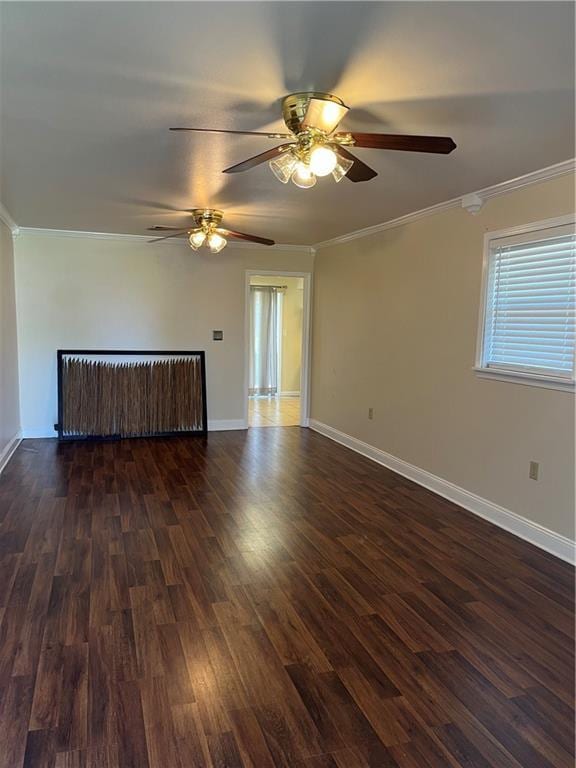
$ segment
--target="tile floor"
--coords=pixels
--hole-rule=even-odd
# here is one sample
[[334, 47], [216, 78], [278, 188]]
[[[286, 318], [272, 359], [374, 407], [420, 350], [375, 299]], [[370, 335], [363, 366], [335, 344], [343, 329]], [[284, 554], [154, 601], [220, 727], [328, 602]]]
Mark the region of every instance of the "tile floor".
[[300, 397], [260, 397], [258, 398], [250, 398], [249, 403], [249, 426], [254, 427], [289, 426], [300, 424]]

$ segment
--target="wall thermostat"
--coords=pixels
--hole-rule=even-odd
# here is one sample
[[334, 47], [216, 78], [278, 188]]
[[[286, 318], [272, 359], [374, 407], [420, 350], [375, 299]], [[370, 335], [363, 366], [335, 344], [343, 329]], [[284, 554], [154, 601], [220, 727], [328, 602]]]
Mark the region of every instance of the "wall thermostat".
[[213, 340], [216, 341], [222, 341], [223, 339], [223, 331], [221, 330], [213, 330]]

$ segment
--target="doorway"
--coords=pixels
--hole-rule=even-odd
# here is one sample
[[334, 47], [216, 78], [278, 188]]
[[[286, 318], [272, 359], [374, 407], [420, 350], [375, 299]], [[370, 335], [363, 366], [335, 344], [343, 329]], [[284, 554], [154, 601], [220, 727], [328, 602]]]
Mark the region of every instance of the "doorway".
[[308, 346], [305, 342], [308, 327], [309, 307], [309, 276], [302, 274], [259, 272], [249, 272], [247, 276], [247, 403], [246, 414], [248, 427], [294, 426], [306, 424], [305, 417], [307, 410], [307, 360]]

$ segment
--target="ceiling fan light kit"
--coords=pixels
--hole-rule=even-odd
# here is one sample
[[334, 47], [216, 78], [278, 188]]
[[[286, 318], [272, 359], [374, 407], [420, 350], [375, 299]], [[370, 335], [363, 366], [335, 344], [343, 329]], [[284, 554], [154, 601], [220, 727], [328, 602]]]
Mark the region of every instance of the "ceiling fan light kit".
[[218, 253], [226, 246], [227, 241], [218, 231], [218, 227], [222, 220], [223, 216], [221, 211], [213, 209], [193, 209], [192, 214], [198, 226], [190, 232], [189, 239], [189, 243], [193, 250], [197, 250], [204, 245], [207, 246], [212, 253]]
[[[353, 165], [353, 161], [344, 157], [329, 147], [318, 143], [312, 150], [300, 152], [296, 149], [285, 152], [269, 162], [269, 167], [279, 181], [286, 185], [290, 180], [297, 186], [305, 189], [315, 185], [317, 177], [323, 177], [331, 174], [334, 180], [339, 183]], [[306, 183], [302, 183], [302, 179], [306, 179]]]
[[226, 247], [228, 237], [270, 246], [275, 244], [273, 240], [228, 229], [220, 226], [223, 218], [223, 212], [216, 209], [198, 208], [190, 211], [193, 219], [192, 227], [178, 228], [159, 226], [150, 227], [149, 231], [164, 233], [162, 237], [149, 241], [154, 243], [166, 240], [170, 238], [178, 238], [187, 235], [190, 247], [194, 250], [198, 250], [205, 245], [212, 253], [217, 254]]
[[[336, 131], [349, 109], [340, 98], [330, 93], [311, 91], [290, 94], [282, 100], [282, 114], [288, 132], [271, 132], [179, 127], [169, 130], [194, 132], [260, 136], [270, 139], [282, 139], [284, 143], [225, 169], [223, 173], [232, 174], [246, 171], [267, 162], [270, 169], [281, 183], [286, 184], [291, 181], [300, 188], [307, 189], [315, 186], [319, 177], [331, 176], [337, 184], [345, 177], [355, 183], [367, 181], [377, 176], [377, 172], [349, 151], [351, 147], [443, 154], [448, 154], [456, 148], [454, 141], [446, 137], [348, 132]], [[226, 236], [272, 246], [274, 241], [220, 228], [223, 212], [212, 209], [193, 209], [194, 225], [192, 229], [180, 229], [159, 239], [163, 240], [188, 234], [190, 246], [196, 250], [206, 245], [212, 253], [219, 253], [227, 244]], [[151, 227], [155, 231], [174, 230], [168, 227]]]
[[[317, 177], [332, 175], [337, 183], [346, 175], [353, 162], [339, 155], [329, 139], [329, 135], [337, 126], [348, 110], [344, 104], [338, 97], [322, 92], [301, 92], [288, 95], [283, 101], [283, 117], [286, 125], [293, 135], [293, 143], [286, 145], [281, 155], [269, 161], [269, 167], [280, 181], [285, 184], [291, 180], [299, 188], [312, 188], [316, 183]], [[349, 143], [348, 136], [342, 142]]]

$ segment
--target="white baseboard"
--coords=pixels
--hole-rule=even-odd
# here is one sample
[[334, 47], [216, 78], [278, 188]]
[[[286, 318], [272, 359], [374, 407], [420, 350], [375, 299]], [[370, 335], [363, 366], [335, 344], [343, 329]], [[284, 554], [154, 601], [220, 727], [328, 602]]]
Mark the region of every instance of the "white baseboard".
[[300, 391], [281, 391], [279, 394], [280, 397], [300, 397]]
[[323, 435], [409, 479], [521, 538], [567, 562], [575, 563], [575, 544], [572, 540], [527, 519], [513, 512], [422, 469], [323, 423], [310, 418], [309, 427]]
[[22, 439], [21, 433], [19, 430], [13, 437], [2, 452], [0, 454], [0, 473], [4, 470], [10, 459], [16, 450]]
[[57, 438], [57, 433], [54, 429], [48, 428], [24, 428], [21, 433], [22, 439], [38, 439], [53, 438]]
[[226, 431], [243, 430], [247, 429], [247, 425], [244, 419], [233, 419], [229, 420], [208, 420], [208, 431]]

